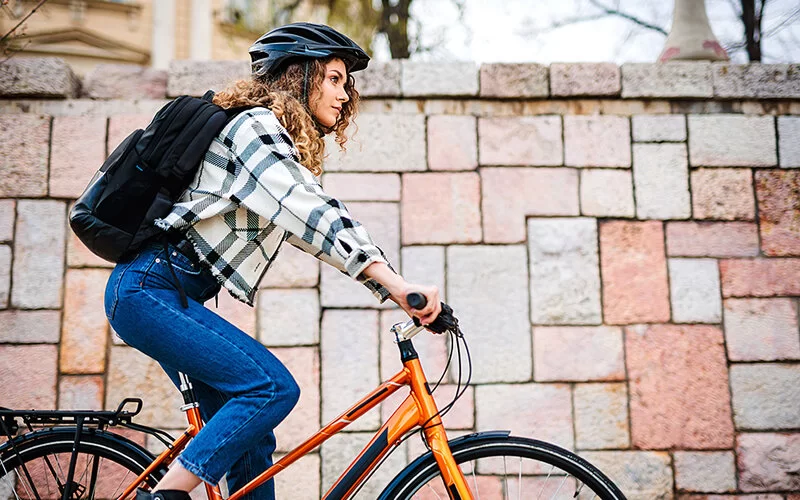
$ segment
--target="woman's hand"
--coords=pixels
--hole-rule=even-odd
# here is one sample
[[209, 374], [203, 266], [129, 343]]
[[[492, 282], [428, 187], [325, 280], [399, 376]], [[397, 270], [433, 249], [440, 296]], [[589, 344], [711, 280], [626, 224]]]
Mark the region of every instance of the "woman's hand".
[[[363, 272], [366, 276], [380, 282], [389, 292], [392, 300], [400, 306], [409, 316], [418, 318], [423, 325], [427, 325], [434, 321], [441, 311], [441, 302], [438, 287], [430, 285], [423, 285], [408, 283], [399, 275], [394, 272], [385, 264], [381, 262], [374, 262], [365, 268]], [[407, 301], [407, 295], [416, 291], [426, 297], [427, 303], [423, 309], [417, 310], [410, 307]]]

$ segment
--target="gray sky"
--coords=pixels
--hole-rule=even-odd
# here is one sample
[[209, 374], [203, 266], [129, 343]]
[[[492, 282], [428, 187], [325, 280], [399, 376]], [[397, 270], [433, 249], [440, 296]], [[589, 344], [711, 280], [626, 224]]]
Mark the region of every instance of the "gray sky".
[[[571, 17], [591, 15], [599, 11], [586, 0], [464, 0], [463, 23], [459, 19], [459, 12], [452, 0], [414, 0], [411, 7], [412, 17], [422, 20], [421, 35], [424, 45], [436, 47], [431, 53], [414, 54], [411, 59], [434, 60], [459, 60], [480, 62], [535, 62], [547, 64], [554, 62], [654, 62], [663, 48], [665, 36], [618, 18], [609, 18], [570, 25], [555, 29], [547, 29], [554, 23]], [[796, 0], [768, 0], [763, 28], [767, 34], [783, 21], [786, 25], [778, 34], [767, 38], [762, 45], [764, 63], [800, 62], [800, 2]], [[743, 39], [743, 29], [732, 8], [737, 0], [705, 0], [712, 29], [723, 46]], [[599, 0], [610, 6], [619, 3], [622, 9], [669, 31], [672, 15], [672, 3], [655, 0]], [[379, 42], [375, 47], [376, 59], [388, 60], [388, 48]], [[732, 56], [734, 62], [743, 63], [747, 61], [745, 52], [741, 52]]]

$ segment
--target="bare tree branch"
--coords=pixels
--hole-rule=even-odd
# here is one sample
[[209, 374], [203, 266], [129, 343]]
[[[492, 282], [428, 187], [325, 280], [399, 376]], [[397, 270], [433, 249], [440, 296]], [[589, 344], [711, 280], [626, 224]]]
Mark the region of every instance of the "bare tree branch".
[[604, 11], [608, 15], [620, 17], [645, 28], [653, 30], [666, 36], [668, 35], [667, 31], [663, 28], [641, 19], [637, 17], [619, 10], [619, 3], [617, 3], [617, 8], [611, 8], [602, 4], [597, 0], [589, 0], [591, 4]]
[[12, 28], [0, 38], [0, 44], [6, 41], [11, 35], [13, 33], [45, 3], [48, 1], [46, 0], [40, 0], [38, 4]]
[[768, 37], [777, 33], [787, 26], [791, 25], [793, 20], [796, 18], [800, 18], [800, 6], [795, 11], [788, 15], [775, 26], [770, 28], [770, 30], [762, 32], [761, 37], [762, 39]]

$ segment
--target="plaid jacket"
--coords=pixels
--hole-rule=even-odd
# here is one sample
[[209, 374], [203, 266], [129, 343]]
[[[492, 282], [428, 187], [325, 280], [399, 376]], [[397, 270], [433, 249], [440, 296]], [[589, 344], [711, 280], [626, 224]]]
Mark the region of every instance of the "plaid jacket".
[[389, 292], [376, 281], [362, 276], [362, 271], [374, 261], [388, 263], [382, 250], [375, 245], [366, 230], [350, 214], [341, 202], [325, 194], [314, 175], [298, 162], [299, 155], [288, 133], [271, 110], [259, 107], [243, 112], [229, 122], [209, 148], [193, 182], [168, 216], [155, 222], [163, 230], [177, 230], [186, 234], [202, 262], [208, 266], [221, 284], [235, 297], [252, 306], [259, 283], [275, 258], [282, 243], [287, 241], [363, 283], [382, 302], [388, 298]]

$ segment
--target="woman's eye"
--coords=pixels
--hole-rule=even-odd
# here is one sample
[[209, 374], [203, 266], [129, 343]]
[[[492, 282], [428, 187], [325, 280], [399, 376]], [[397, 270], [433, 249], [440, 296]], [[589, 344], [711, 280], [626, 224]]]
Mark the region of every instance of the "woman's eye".
[[333, 76], [329, 79], [333, 82], [331, 83], [337, 84], [339, 81], [339, 77], [337, 76]]

